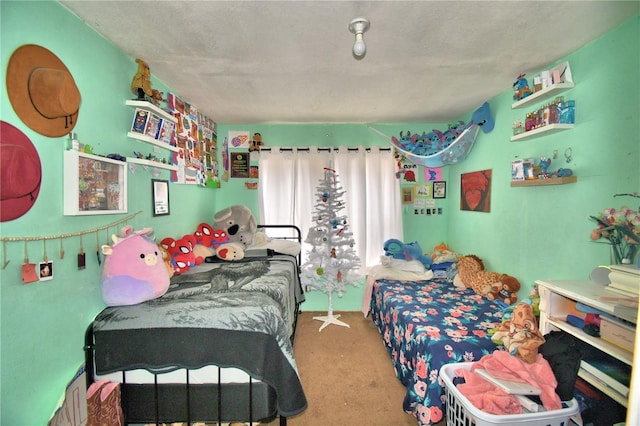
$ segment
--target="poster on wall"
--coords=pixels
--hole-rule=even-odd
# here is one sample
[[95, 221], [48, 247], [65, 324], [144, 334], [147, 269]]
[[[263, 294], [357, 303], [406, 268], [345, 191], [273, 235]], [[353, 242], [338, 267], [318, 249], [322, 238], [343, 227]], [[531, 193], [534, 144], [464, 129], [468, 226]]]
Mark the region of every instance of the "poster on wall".
[[247, 149], [250, 147], [250, 143], [251, 139], [249, 131], [228, 131], [228, 137], [229, 149]]
[[465, 173], [461, 175], [460, 209], [467, 211], [490, 212], [491, 202], [491, 182], [492, 170], [488, 169], [487, 170]]
[[424, 167], [424, 182], [438, 181], [442, 180], [442, 169], [440, 168], [434, 168]]

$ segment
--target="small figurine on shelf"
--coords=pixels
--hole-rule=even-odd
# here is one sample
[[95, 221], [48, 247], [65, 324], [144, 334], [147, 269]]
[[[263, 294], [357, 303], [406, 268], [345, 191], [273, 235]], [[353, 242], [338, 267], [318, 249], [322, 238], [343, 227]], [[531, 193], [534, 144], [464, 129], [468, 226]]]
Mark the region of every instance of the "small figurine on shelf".
[[139, 58], [135, 60], [137, 64], [138, 62], [138, 67], [137, 71], [132, 80], [131, 85], [131, 90], [133, 94], [137, 95], [137, 100], [143, 101], [147, 100], [146, 96], [152, 97], [153, 94], [151, 86], [150, 77], [150, 69], [147, 63]]
[[164, 92], [161, 92], [155, 89], [152, 89], [152, 93], [151, 97], [152, 101], [156, 106], [160, 106], [160, 102], [167, 102], [167, 98], [163, 98]]
[[517, 78], [516, 82], [513, 85], [514, 90], [514, 94], [513, 99], [519, 101], [529, 96], [532, 92], [529, 87], [527, 79], [525, 78], [525, 74], [520, 74]]
[[549, 178], [550, 176], [548, 172], [549, 167], [551, 163], [551, 159], [547, 157], [543, 156], [542, 156], [538, 165], [540, 169], [540, 174], [537, 178]]

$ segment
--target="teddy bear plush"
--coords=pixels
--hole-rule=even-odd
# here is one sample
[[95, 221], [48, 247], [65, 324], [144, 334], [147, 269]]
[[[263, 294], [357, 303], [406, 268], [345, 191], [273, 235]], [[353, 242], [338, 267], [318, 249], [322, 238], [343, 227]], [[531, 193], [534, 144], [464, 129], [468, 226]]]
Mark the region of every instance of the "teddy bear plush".
[[471, 288], [478, 294], [493, 300], [499, 299], [508, 304], [514, 303], [517, 299], [516, 291], [520, 289], [520, 284], [518, 280], [510, 275], [494, 272], [486, 271], [483, 261], [475, 255], [468, 255], [460, 258], [457, 264], [457, 272], [453, 282], [458, 289]]
[[518, 299], [517, 293], [520, 289], [520, 284], [518, 280], [513, 277], [508, 275], [504, 275], [500, 282], [492, 284], [491, 290], [486, 296], [491, 300], [499, 300], [509, 305], [515, 303]]

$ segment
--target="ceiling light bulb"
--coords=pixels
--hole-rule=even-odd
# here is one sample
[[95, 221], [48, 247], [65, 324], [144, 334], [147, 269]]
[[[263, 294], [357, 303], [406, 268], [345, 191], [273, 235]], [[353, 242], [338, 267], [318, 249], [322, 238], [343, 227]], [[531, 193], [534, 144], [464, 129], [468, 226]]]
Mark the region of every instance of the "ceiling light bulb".
[[356, 35], [356, 40], [353, 46], [353, 54], [358, 58], [360, 58], [364, 56], [366, 52], [366, 46], [363, 39], [363, 35], [360, 33]]
[[362, 59], [366, 53], [366, 46], [363, 37], [364, 33], [369, 30], [370, 26], [370, 22], [365, 18], [356, 18], [349, 23], [349, 31], [355, 35], [355, 42], [352, 49], [353, 54], [356, 59]]

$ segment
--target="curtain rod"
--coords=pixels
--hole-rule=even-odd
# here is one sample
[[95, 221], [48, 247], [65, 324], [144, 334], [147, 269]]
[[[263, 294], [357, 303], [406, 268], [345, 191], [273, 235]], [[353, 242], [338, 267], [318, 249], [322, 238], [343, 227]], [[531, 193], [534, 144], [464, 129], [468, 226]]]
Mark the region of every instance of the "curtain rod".
[[[280, 147], [279, 150], [281, 152], [292, 152], [293, 150], [307, 152], [311, 151], [309, 147]], [[320, 152], [324, 152], [337, 151], [341, 148], [337, 147], [319, 147], [316, 149]], [[347, 151], [356, 152], [360, 150], [360, 147], [347, 147]], [[392, 147], [378, 147], [380, 151], [391, 151]], [[270, 151], [273, 149], [269, 147], [262, 147], [260, 151]], [[371, 152], [371, 147], [365, 147], [364, 150], [368, 152]]]

